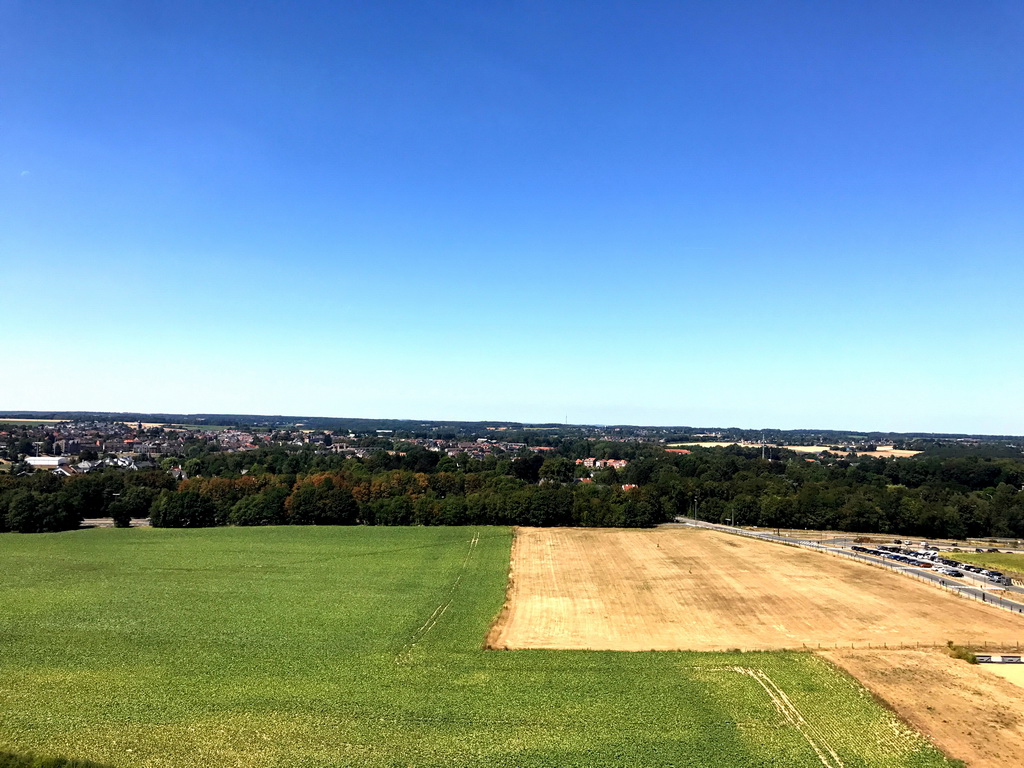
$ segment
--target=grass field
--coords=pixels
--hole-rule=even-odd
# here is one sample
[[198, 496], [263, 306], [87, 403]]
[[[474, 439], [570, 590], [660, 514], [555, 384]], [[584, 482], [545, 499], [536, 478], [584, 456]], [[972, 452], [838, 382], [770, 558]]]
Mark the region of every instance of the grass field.
[[949, 768], [952, 764], [876, 702], [850, 678], [819, 658], [801, 653], [639, 653], [482, 650], [483, 639], [504, 598], [511, 534], [499, 528], [283, 528], [201, 530], [99, 529], [72, 533], [0, 536], [0, 749], [105, 761], [121, 768], [290, 768], [490, 766], [560, 767], [643, 766], [730, 768]]
[[1013, 578], [1024, 580], [1024, 554], [1004, 553], [967, 553], [961, 552], [948, 555], [962, 562], [978, 565], [984, 568], [997, 570]]

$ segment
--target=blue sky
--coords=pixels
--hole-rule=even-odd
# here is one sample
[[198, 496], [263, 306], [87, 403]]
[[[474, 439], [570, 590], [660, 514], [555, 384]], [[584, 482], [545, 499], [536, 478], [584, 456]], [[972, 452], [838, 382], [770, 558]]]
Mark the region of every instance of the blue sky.
[[0, 286], [6, 327], [0, 409], [93, 409], [395, 417], [1024, 433], [1021, 293], [1024, 277], [1024, 7], [1019, 2], [501, 2], [382, 3], [0, 2]]

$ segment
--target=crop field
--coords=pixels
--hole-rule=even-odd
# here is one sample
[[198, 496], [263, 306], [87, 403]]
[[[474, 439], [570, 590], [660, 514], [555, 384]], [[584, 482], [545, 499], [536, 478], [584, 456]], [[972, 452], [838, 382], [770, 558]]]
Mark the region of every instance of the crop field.
[[512, 585], [505, 611], [488, 638], [491, 646], [501, 648], [641, 650], [772, 650], [846, 646], [864, 647], [983, 642], [1013, 646], [1024, 640], [1024, 617], [968, 600], [887, 570], [843, 558], [714, 531], [691, 528], [660, 528], [656, 530], [519, 528], [512, 559]]
[[[233, 427], [222, 425], [198, 424], [182, 424], [155, 422], [142, 422], [142, 429], [148, 429], [158, 427], [168, 430], [181, 431], [223, 431], [233, 429]], [[120, 423], [133, 428], [140, 423], [136, 421], [121, 421]]]
[[952, 553], [948, 556], [962, 562], [978, 565], [984, 568], [997, 570], [1017, 579], [1024, 580], [1024, 554], [1004, 553]]
[[880, 705], [857, 683], [823, 659], [804, 653], [634, 653], [532, 650], [511, 652], [483, 650], [483, 640], [505, 596], [512, 533], [503, 528], [280, 528], [192, 530], [102, 529], [56, 534], [0, 535], [0, 749], [104, 761], [120, 768], [422, 768], [446, 766], [770, 768], [952, 768], [953, 764]]
[[[701, 447], [705, 448], [726, 447], [733, 445], [749, 448], [761, 449], [761, 443], [748, 442], [704, 441], [702, 442], [685, 442], [671, 443], [667, 447], [674, 448]], [[917, 455], [922, 451], [898, 449], [891, 446], [879, 446], [875, 451], [856, 451], [857, 455], [862, 456], [891, 458], [895, 457], [905, 458]], [[821, 445], [788, 445], [778, 446], [770, 445], [769, 448], [780, 447], [798, 453], [811, 453], [816, 454], [826, 450], [836, 455], [845, 456], [850, 452], [839, 450], [832, 450], [829, 446]]]
[[56, 424], [61, 423], [61, 420], [55, 419], [26, 419], [0, 418], [0, 428], [4, 425], [32, 426], [36, 426], [48, 424]]

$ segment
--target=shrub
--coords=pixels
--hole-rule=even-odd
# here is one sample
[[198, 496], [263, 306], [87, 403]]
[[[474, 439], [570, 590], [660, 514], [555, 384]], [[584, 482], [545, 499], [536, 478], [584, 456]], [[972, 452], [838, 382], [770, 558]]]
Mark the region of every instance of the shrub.
[[964, 646], [956, 645], [951, 640], [947, 642], [947, 651], [951, 657], [966, 661], [971, 664], [978, 664], [977, 656], [968, 648]]

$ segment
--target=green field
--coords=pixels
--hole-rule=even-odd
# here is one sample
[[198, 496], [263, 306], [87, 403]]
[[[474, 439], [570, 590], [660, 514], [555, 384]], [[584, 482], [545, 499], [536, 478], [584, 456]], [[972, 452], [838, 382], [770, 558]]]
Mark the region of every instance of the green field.
[[850, 679], [813, 655], [793, 653], [699, 654], [480, 650], [483, 637], [504, 596], [511, 533], [502, 528], [282, 528], [193, 530], [103, 529], [58, 534], [0, 535], [0, 749], [75, 757], [140, 768], [297, 768], [469, 766], [659, 766], [723, 768], [920, 768], [952, 765]]
[[963, 562], [978, 565], [984, 568], [997, 570], [1017, 579], [1024, 579], [1024, 554], [1002, 553], [954, 553], [949, 556]]

